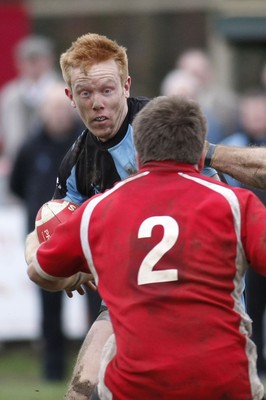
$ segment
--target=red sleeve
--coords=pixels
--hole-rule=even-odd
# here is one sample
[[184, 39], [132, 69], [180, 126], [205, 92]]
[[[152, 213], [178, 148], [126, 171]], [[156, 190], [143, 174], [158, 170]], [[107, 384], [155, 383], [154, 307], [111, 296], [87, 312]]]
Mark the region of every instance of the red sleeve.
[[56, 277], [68, 277], [78, 272], [90, 273], [90, 271], [82, 250], [80, 238], [80, 220], [82, 215], [81, 208], [77, 209], [67, 221], [58, 225], [50, 239], [42, 244], [37, 251], [36, 258], [40, 268], [48, 275]]
[[239, 197], [241, 208], [242, 220], [241, 237], [247, 259], [250, 265], [250, 267], [260, 274], [266, 276], [266, 208], [257, 196], [248, 190], [238, 189], [241, 193], [241, 197]]

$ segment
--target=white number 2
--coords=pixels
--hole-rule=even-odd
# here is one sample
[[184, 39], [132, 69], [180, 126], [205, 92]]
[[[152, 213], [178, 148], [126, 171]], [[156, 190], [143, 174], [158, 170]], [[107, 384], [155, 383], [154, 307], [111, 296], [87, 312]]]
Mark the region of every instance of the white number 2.
[[140, 285], [154, 283], [174, 281], [178, 280], [178, 273], [177, 269], [155, 270], [154, 272], [153, 268], [163, 255], [175, 245], [179, 234], [179, 228], [177, 222], [172, 217], [166, 216], [155, 216], [144, 220], [139, 229], [138, 238], [144, 238], [151, 237], [152, 230], [155, 226], [159, 225], [164, 228], [164, 232], [163, 237], [159, 243], [151, 249], [151, 250], [144, 258], [140, 266], [138, 274], [138, 284]]

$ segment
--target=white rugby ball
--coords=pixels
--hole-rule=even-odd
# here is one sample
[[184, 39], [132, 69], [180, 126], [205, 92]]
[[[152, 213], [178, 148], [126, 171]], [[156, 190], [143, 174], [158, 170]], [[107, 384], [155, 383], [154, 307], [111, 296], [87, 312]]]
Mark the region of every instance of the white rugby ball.
[[78, 208], [78, 205], [72, 202], [66, 200], [59, 199], [55, 200], [51, 200], [45, 203], [39, 210], [36, 216], [35, 225], [36, 230], [38, 238], [40, 243], [49, 240], [57, 225], [64, 221], [68, 219], [71, 214]]

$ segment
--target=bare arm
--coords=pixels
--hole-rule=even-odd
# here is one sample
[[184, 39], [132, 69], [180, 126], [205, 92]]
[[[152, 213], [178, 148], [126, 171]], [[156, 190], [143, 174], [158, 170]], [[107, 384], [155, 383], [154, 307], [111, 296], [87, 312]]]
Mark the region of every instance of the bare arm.
[[29, 265], [36, 251], [40, 244], [38, 239], [36, 231], [34, 230], [27, 236], [25, 244], [25, 259], [27, 264]]
[[49, 291], [57, 291], [66, 290], [70, 298], [72, 291], [77, 290], [80, 294], [84, 294], [84, 291], [81, 285], [86, 283], [94, 277], [90, 274], [88, 274], [81, 272], [79, 272], [69, 277], [63, 278], [54, 278], [54, 280], [46, 279], [39, 275], [35, 268], [33, 261], [36, 252], [40, 244], [35, 230], [29, 234], [26, 239], [25, 250], [25, 257], [28, 267], [27, 273], [30, 279], [39, 286]]
[[216, 145], [209, 165], [221, 172], [229, 175], [241, 182], [248, 185], [263, 189], [266, 189], [266, 147], [236, 147], [220, 145]]

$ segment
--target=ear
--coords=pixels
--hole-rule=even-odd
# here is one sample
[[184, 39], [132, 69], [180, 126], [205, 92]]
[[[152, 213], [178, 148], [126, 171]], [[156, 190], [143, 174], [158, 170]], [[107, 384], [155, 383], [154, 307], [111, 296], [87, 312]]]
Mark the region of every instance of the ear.
[[199, 171], [201, 171], [204, 167], [205, 156], [205, 152], [203, 151], [201, 155], [200, 162], [199, 160], [198, 167]]
[[128, 98], [130, 95], [131, 79], [131, 78], [129, 75], [125, 83], [123, 89], [124, 87], [124, 93], [126, 98]]
[[142, 165], [140, 161], [140, 159], [138, 154], [137, 152], [136, 157], [137, 161], [138, 169], [140, 169]]
[[66, 96], [70, 99], [71, 103], [71, 106], [74, 108], [76, 108], [76, 106], [71, 90], [67, 87], [66, 89], [65, 87], [65, 92]]

